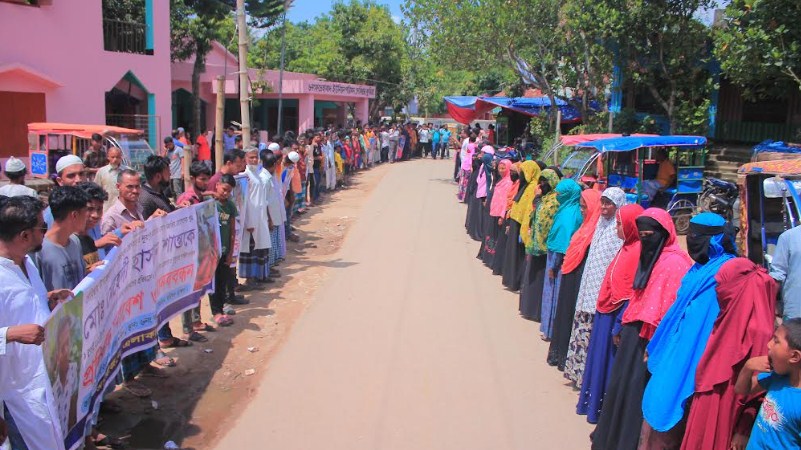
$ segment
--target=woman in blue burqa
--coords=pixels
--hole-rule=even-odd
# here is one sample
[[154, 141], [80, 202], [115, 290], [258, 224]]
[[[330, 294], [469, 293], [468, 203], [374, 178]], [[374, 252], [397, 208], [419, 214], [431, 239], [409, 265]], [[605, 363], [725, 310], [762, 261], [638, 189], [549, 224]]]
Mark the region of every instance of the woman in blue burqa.
[[723, 264], [736, 256], [733, 228], [719, 215], [707, 211], [691, 219], [687, 242], [688, 252], [695, 263], [683, 278], [676, 300], [663, 318], [647, 348], [646, 354], [648, 369], [651, 375], [643, 396], [643, 413], [645, 419], [642, 448], [678, 448], [682, 440], [686, 418], [685, 409], [688, 400], [694, 393], [696, 368], [705, 348], [720, 309], [717, 298], [715, 277]]

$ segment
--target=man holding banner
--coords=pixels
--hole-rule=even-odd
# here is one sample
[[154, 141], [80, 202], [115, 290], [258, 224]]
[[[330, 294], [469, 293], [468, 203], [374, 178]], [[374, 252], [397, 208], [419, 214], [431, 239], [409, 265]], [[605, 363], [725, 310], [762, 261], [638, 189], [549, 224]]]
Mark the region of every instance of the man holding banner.
[[47, 227], [43, 218], [44, 203], [36, 198], [25, 196], [0, 199], [0, 282], [4, 287], [0, 292], [0, 350], [0, 400], [5, 403], [4, 416], [9, 425], [9, 436], [13, 448], [27, 448], [31, 450], [60, 450], [64, 448], [62, 429], [50, 396], [48, 376], [41, 350], [36, 347], [44, 341], [44, 325], [53, 307], [70, 296], [70, 290], [59, 290], [48, 293], [29, 254], [41, 249]]

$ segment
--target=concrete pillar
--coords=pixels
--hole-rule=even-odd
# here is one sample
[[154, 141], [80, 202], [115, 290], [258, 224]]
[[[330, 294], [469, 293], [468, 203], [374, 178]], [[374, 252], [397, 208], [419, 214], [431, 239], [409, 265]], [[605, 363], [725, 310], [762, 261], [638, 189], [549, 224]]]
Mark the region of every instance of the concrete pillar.
[[369, 120], [369, 99], [366, 98], [356, 101], [355, 110], [356, 120], [361, 121], [362, 125], [366, 125]]
[[299, 130], [293, 130], [297, 132], [304, 132], [308, 129], [314, 127], [314, 114], [315, 110], [314, 105], [315, 100], [313, 95], [302, 95], [299, 99], [298, 105], [299, 125]]

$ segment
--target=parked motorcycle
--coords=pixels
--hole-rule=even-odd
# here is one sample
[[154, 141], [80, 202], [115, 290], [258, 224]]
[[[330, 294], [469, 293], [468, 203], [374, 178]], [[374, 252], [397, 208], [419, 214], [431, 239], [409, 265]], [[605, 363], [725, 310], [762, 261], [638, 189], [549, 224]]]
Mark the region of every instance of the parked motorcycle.
[[703, 189], [698, 199], [698, 207], [701, 212], [712, 212], [720, 215], [731, 221], [738, 212], [736, 209], [736, 204], [739, 199], [739, 187], [734, 183], [716, 178], [708, 177], [703, 180]]

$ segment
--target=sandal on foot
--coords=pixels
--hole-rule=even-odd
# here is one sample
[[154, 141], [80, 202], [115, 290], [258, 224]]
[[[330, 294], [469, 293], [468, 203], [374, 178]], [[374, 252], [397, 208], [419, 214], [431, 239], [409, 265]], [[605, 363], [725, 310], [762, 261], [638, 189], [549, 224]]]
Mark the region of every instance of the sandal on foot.
[[123, 383], [123, 389], [132, 395], [141, 398], [151, 397], [152, 392], [149, 388], [134, 380]]
[[[175, 362], [172, 358], [160, 351], [159, 351], [156, 357], [152, 362], [163, 367], [175, 367]], [[155, 371], [158, 369], [148, 366], [143, 369], [143, 373], [146, 373], [148, 369]]]
[[202, 342], [208, 342], [208, 340], [209, 339], [197, 332], [191, 332], [187, 337], [188, 342], [189, 341], [198, 342], [204, 343]]
[[192, 346], [192, 342], [180, 339], [176, 337], [172, 337], [171, 340], [163, 341], [159, 341], [159, 346], [162, 348], [172, 348], [187, 347]]
[[208, 324], [200, 322], [197, 322], [192, 325], [194, 333], [195, 332], [214, 332], [215, 328], [212, 326]]

